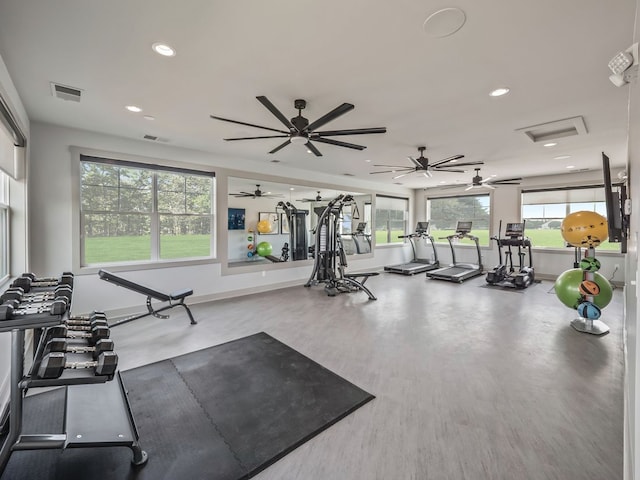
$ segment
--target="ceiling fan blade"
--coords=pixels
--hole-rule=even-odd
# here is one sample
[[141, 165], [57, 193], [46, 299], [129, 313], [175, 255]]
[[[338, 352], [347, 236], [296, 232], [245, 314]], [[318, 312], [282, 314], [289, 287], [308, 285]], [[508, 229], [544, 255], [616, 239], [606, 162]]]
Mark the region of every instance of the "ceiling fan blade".
[[367, 147], [365, 146], [349, 143], [338, 141], [332, 139], [328, 139], [320, 137], [315, 137], [315, 136], [311, 139], [314, 141], [343, 147], [350, 148], [358, 150], [363, 150]]
[[392, 177], [392, 179], [397, 179], [405, 176], [409, 174], [409, 172], [405, 173], [403, 173]]
[[440, 168], [436, 167], [432, 169], [439, 172], [462, 173], [464, 173], [467, 171], [459, 169]]
[[317, 156], [322, 156], [321, 152], [310, 142], [308, 141], [305, 145], [307, 148]]
[[482, 184], [491, 180], [491, 177], [488, 178], [480, 180], [480, 182], [478, 183]]
[[465, 187], [465, 191], [468, 191], [474, 188], [474, 185], [469, 185], [466, 189]]
[[431, 166], [435, 166], [450, 162], [456, 160], [463, 158], [464, 158], [464, 155], [453, 155], [455, 156], [448, 157], [444, 159], [431, 163]]
[[210, 114], [210, 118], [223, 121], [242, 125], [272, 131], [281, 133], [285, 134], [289, 134], [289, 132], [272, 128], [257, 125], [239, 121], [224, 118], [215, 116]]
[[480, 186], [487, 188], [492, 189], [490, 190], [495, 190], [495, 187], [494, 187], [489, 184], [485, 184], [487, 183], [483, 184]]
[[354, 104], [344, 103], [333, 110], [316, 120], [307, 126], [306, 131], [313, 132], [315, 129], [320, 127], [355, 108], [354, 107]]
[[388, 171], [384, 171], [370, 172], [370, 174], [390, 173], [396, 173], [404, 170], [386, 170]]
[[379, 167], [385, 167], [401, 169], [414, 170], [414, 167], [401, 166], [385, 164], [375, 164], [372, 166]]
[[474, 161], [472, 162], [466, 162], [458, 163], [456, 162], [449, 165], [440, 165], [443, 167], [453, 167], [466, 166], [479, 165], [483, 165], [483, 162], [481, 161]]
[[506, 179], [496, 180], [491, 183], [496, 184], [504, 184], [502, 185], [509, 184], [518, 185], [522, 179], [523, 178], [508, 178], [510, 179]]
[[284, 142], [269, 152], [271, 154], [272, 154], [278, 151], [286, 146], [291, 143], [289, 139]]
[[427, 178], [431, 178], [433, 176], [430, 170], [427, 170], [423, 172], [423, 175]]
[[265, 136], [249, 137], [229, 138], [224, 138], [223, 140], [227, 141], [246, 140], [256, 139], [275, 138], [286, 138], [290, 136], [288, 135], [271, 135], [269, 136]]
[[386, 133], [386, 127], [374, 127], [370, 128], [352, 129], [337, 130], [329, 131], [313, 132], [316, 134], [323, 136], [331, 136], [350, 135], [373, 134]]
[[264, 96], [256, 96], [257, 100], [261, 103], [282, 123], [291, 131], [296, 131], [296, 128], [292, 124], [289, 119], [288, 119]]
[[422, 168], [423, 166], [418, 160], [410, 156], [406, 157], [417, 167]]

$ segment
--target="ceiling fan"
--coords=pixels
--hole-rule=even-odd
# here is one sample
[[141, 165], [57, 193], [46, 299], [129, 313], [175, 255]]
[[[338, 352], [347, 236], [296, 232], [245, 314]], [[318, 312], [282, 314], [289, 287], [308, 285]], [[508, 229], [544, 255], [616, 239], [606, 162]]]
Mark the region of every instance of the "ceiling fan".
[[288, 138], [268, 153], [273, 154], [291, 143], [305, 145], [307, 149], [317, 156], [323, 156], [311, 141], [360, 150], [365, 150], [365, 146], [340, 141], [324, 137], [351, 135], [386, 133], [386, 127], [316, 131], [322, 126], [355, 108], [353, 104], [344, 103], [311, 123], [301, 113], [306, 106], [306, 101], [298, 98], [294, 102], [294, 106], [298, 111], [298, 115], [289, 120], [264, 96], [255, 97], [285, 126], [287, 130], [276, 129], [210, 115], [214, 119], [280, 133], [278, 135], [232, 138], [224, 138], [225, 141], [247, 140], [271, 138]]
[[317, 191], [317, 196], [316, 194], [315, 198], [306, 198], [300, 199], [300, 201], [305, 202], [319, 202], [323, 201], [321, 194], [320, 196], [320, 191]]
[[260, 190], [260, 185], [256, 183], [256, 190], [252, 192], [229, 193], [229, 195], [242, 198], [242, 197], [259, 198], [282, 198], [284, 195], [276, 194], [270, 194], [269, 192], [265, 193]]
[[480, 168], [475, 168], [476, 175], [472, 178], [472, 182], [469, 184], [465, 190], [466, 191], [476, 188], [482, 188], [495, 189], [494, 185], [519, 185], [522, 178], [512, 178], [497, 180], [492, 180], [491, 178], [483, 179], [479, 174]]
[[455, 155], [429, 164], [428, 158], [424, 157], [425, 146], [418, 147], [420, 155], [417, 159], [410, 156], [407, 158], [412, 162], [413, 166], [404, 166], [384, 165], [378, 164], [373, 166], [380, 167], [389, 167], [394, 169], [375, 172], [370, 172], [371, 174], [388, 173], [400, 173], [392, 178], [395, 179], [400, 178], [409, 174], [421, 172], [427, 178], [432, 177], [432, 172], [437, 171], [459, 173], [463, 173], [466, 171], [458, 167], [483, 164], [483, 161], [475, 161], [471, 162], [457, 163], [457, 160], [464, 158], [464, 155]]

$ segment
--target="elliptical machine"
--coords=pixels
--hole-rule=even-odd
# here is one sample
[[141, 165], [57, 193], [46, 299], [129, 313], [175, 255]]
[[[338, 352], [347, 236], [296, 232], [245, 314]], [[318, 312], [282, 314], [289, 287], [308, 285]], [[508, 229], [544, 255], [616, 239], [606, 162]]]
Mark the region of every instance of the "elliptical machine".
[[[500, 221], [498, 235], [490, 238], [498, 243], [499, 265], [495, 267], [487, 273], [486, 280], [488, 284], [493, 285], [523, 289], [531, 285], [535, 279], [534, 269], [532, 263], [532, 256], [531, 243], [530, 239], [524, 236], [525, 222], [519, 223], [507, 223], [505, 231], [505, 237], [501, 238], [500, 236], [502, 221]], [[517, 274], [513, 262], [513, 254], [512, 247], [517, 247], [517, 253], [519, 261]], [[504, 254], [504, 264], [503, 262], [502, 249], [506, 247]], [[528, 256], [528, 266], [525, 265], [525, 257]]]

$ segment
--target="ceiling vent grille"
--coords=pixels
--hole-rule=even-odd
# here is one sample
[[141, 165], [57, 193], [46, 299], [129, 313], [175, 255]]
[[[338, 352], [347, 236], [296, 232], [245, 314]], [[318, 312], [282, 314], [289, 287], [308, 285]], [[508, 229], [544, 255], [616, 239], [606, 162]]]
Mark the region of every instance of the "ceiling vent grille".
[[165, 138], [156, 136], [154, 135], [146, 134], [142, 137], [146, 140], [161, 142], [167, 143], [169, 140]]
[[77, 88], [58, 84], [51, 82], [51, 88], [53, 96], [63, 100], [78, 102], [81, 100], [82, 90]]
[[544, 142], [572, 136], [585, 135], [588, 133], [584, 120], [582, 116], [579, 116], [545, 123], [517, 129], [516, 132], [523, 132], [533, 143]]

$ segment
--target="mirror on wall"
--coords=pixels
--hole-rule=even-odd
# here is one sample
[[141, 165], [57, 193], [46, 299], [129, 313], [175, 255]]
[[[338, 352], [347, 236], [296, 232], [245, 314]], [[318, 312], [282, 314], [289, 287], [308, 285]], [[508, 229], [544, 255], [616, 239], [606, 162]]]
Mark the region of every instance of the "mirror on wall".
[[371, 234], [371, 195], [332, 189], [263, 181], [234, 177], [228, 177], [228, 207], [227, 216], [228, 238], [228, 266], [240, 266], [288, 262], [312, 259], [315, 241], [314, 233], [318, 217], [331, 200], [340, 194], [349, 193], [354, 199], [349, 206], [344, 206], [339, 228], [345, 252], [349, 255], [372, 253]]

